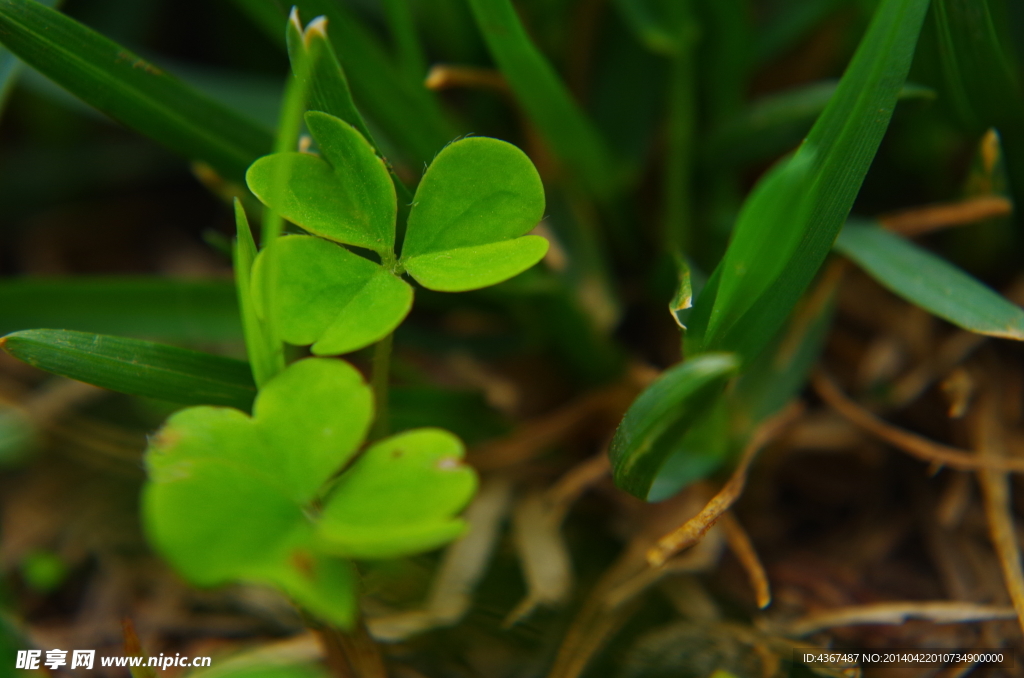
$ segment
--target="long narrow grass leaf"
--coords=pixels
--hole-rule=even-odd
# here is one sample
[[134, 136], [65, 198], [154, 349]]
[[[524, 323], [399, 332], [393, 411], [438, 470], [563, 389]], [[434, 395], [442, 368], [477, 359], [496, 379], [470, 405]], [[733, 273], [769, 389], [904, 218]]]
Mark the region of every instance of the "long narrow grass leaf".
[[[21, 63], [11, 51], [1, 46], [0, 47], [0, 111], [4, 108], [7, 99], [18, 77], [21, 67]], [[61, 0], [37, 0], [41, 4], [53, 8], [59, 5]]]
[[427, 74], [426, 59], [416, 28], [410, 0], [383, 0], [384, 7], [399, 69], [410, 82], [421, 83]]
[[275, 345], [263, 324], [256, 314], [252, 294], [251, 273], [257, 250], [244, 209], [237, 199], [234, 204], [237, 234], [234, 252], [234, 263], [236, 286], [247, 352], [253, 378], [260, 387], [284, 368], [283, 347]]
[[149, 397], [185, 404], [205, 404], [229, 406], [248, 410], [256, 393], [248, 365], [243, 361], [180, 348], [122, 337], [60, 330], [37, 329], [13, 333], [0, 338], [0, 347], [16, 358], [45, 371], [127, 394]]
[[[722, 124], [706, 141], [704, 155], [707, 161], [716, 165], [728, 165], [753, 162], [769, 159], [794, 149], [806, 135], [835, 92], [838, 85], [837, 81], [825, 80], [766, 96], [754, 102], [743, 112]], [[935, 91], [922, 85], [906, 83], [899, 93], [899, 101], [929, 101], [936, 97]]]
[[460, 132], [441, 106], [435, 94], [420, 84], [409, 81], [392, 61], [386, 49], [377, 36], [342, 3], [331, 0], [299, 0], [284, 4], [271, 0], [233, 0], [254, 19], [275, 42], [279, 41], [286, 24], [285, 6], [296, 6], [301, 16], [307, 18], [327, 16], [331, 43], [348, 78], [355, 100], [366, 115], [396, 147], [404, 159], [417, 166], [430, 161], [435, 154]]
[[726, 253], [695, 306], [687, 339], [688, 352], [732, 350], [741, 354], [745, 361], [755, 357], [774, 337], [823, 262], [849, 212], [889, 122], [912, 59], [929, 0], [884, 0], [831, 100], [796, 153], [779, 163], [759, 182], [743, 206]]
[[121, 46], [68, 17], [33, 0], [0, 0], [0, 42], [22, 60], [82, 100], [126, 125], [150, 137], [189, 159], [207, 163], [227, 178], [239, 181], [250, 162], [270, 149], [271, 139], [269, 132], [250, 120], [213, 101]]
[[549, 62], [530, 39], [509, 0], [470, 0], [470, 5], [493, 58], [510, 85], [517, 99], [554, 152], [567, 166], [568, 171], [578, 175], [589, 190], [599, 196], [614, 189], [617, 183], [614, 159], [594, 126], [578, 106]]
[[835, 244], [836, 250], [852, 259], [880, 283], [902, 298], [968, 331], [1007, 339], [1024, 340], [1024, 310], [949, 262], [901, 237], [870, 223], [852, 222], [845, 226]]
[[1006, 165], [1015, 202], [1019, 205], [1024, 204], [1024, 90], [1012, 52], [1012, 47], [1002, 42], [992, 9], [1001, 0], [935, 0], [933, 13], [938, 35], [941, 59], [948, 93], [962, 116], [979, 134], [989, 127], [998, 128], [1005, 152]]
[[[309, 109], [328, 113], [342, 119], [357, 129], [381, 157], [385, 155], [377, 143], [353, 99], [346, 74], [328, 37], [328, 26], [325, 18], [315, 19], [303, 30], [297, 10], [290, 15], [286, 38], [289, 56], [294, 76], [304, 77]], [[399, 210], [404, 213], [412, 202], [413, 195], [397, 175], [390, 163], [386, 163], [399, 197]], [[402, 217], [399, 223], [405, 223]]]

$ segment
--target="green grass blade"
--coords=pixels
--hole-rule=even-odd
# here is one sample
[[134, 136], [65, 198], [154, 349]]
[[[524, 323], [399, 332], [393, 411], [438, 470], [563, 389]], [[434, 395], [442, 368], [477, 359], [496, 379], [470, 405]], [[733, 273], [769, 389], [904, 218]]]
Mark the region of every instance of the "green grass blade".
[[1024, 310], [952, 264], [905, 239], [868, 222], [851, 222], [846, 225], [836, 242], [835, 249], [853, 260], [881, 284], [902, 298], [968, 331], [1001, 338], [1024, 340]]
[[394, 44], [397, 64], [399, 69], [410, 82], [422, 83], [427, 74], [426, 58], [422, 48], [416, 28], [410, 0], [384, 0], [384, 7], [392, 40]]
[[553, 151], [566, 165], [569, 172], [578, 175], [587, 189], [595, 195], [600, 196], [615, 189], [618, 182], [615, 162], [598, 131], [576, 103], [551, 65], [530, 39], [509, 0], [470, 0], [470, 5], [493, 58], [510, 85], [516, 97]]
[[[21, 68], [21, 64], [17, 57], [7, 49], [0, 45], [0, 111], [2, 111], [6, 103], [8, 97], [18, 77]], [[61, 0], [37, 0], [39, 3], [52, 8], [57, 6]]]
[[[737, 165], [770, 159], [794, 149], [806, 135], [835, 92], [838, 85], [837, 81], [820, 81], [763, 97], [755, 102], [747, 109], [722, 125], [708, 138], [703, 154], [707, 162], [716, 165]], [[936, 96], [935, 90], [908, 82], [900, 91], [899, 101], [932, 101]]]
[[702, 355], [675, 366], [666, 371], [641, 394], [630, 407], [616, 431], [609, 452], [616, 486], [642, 499], [647, 498], [656, 477], [667, 458], [671, 456], [686, 433], [717, 401], [729, 379], [736, 373], [738, 361], [733, 354], [716, 353]]
[[757, 36], [753, 44], [753, 56], [756, 64], [761, 64], [777, 57], [793, 47], [832, 13], [834, 13], [846, 0], [797, 0], [784, 3], [781, 9]]
[[207, 404], [229, 406], [248, 410], [256, 394], [249, 367], [245, 362], [195, 351], [128, 338], [62, 330], [37, 329], [18, 332], [0, 338], [0, 347], [14, 357], [45, 371], [127, 394], [155, 398], [183, 404]]
[[231, 283], [219, 281], [186, 281], [157, 278], [131, 277], [90, 278], [81, 277], [72, 279], [17, 279], [0, 281], [0, 334], [40, 327], [51, 327], [103, 334], [114, 334], [179, 343], [200, 343], [238, 341], [242, 335], [235, 291]]
[[289, 18], [286, 34], [286, 42], [293, 73], [306, 79], [310, 110], [322, 111], [340, 118], [354, 127], [376, 148], [372, 135], [353, 101], [348, 79], [328, 39], [327, 21], [323, 20], [314, 20], [304, 29], [297, 11], [293, 11]]
[[241, 316], [248, 358], [255, 383], [261, 386], [284, 368], [283, 347], [273, 342], [256, 314], [252, 296], [251, 273], [257, 250], [244, 209], [236, 198], [234, 205], [237, 233], [234, 252], [234, 267], [239, 310]]
[[1004, 3], [999, 0], [935, 0], [933, 13], [939, 41], [940, 54], [948, 92], [954, 104], [965, 119], [979, 134], [989, 127], [998, 128], [1002, 140], [1012, 192], [1017, 205], [1024, 205], [1024, 91], [1010, 47], [1001, 40], [993, 10]]
[[386, 49], [372, 31], [341, 3], [330, 0], [297, 0], [292, 3], [281, 4], [273, 0], [233, 0], [245, 11], [277, 42], [286, 23], [285, 5], [295, 5], [306, 20], [320, 16], [328, 17], [330, 41], [347, 76], [355, 99], [362, 110], [397, 148], [405, 159], [415, 166], [430, 162], [433, 156], [460, 132], [448, 117], [434, 94], [420, 83], [410, 82], [392, 61]]
[[115, 43], [68, 17], [33, 0], [0, 0], [0, 42], [25, 62], [85, 102], [191, 160], [205, 162], [227, 178], [241, 180], [247, 165], [271, 148], [271, 136], [267, 130], [206, 97]]
[[[376, 142], [353, 99], [346, 74], [328, 37], [327, 21], [315, 20], [303, 29], [297, 12], [293, 12], [289, 20], [286, 39], [289, 55], [294, 75], [304, 74], [308, 96], [308, 106], [310, 110], [322, 111], [340, 118], [357, 129], [372, 146], [380, 158], [385, 155]], [[404, 216], [413, 200], [413, 195], [396, 174], [391, 164], [386, 163], [399, 197], [400, 222], [404, 224]]]
[[757, 355], [772, 340], [825, 259], [850, 210], [888, 124], [911, 63], [921, 25], [928, 6], [928, 0], [885, 0], [879, 7], [870, 26], [830, 102], [795, 155], [779, 163], [762, 178], [742, 207], [729, 248], [694, 307], [686, 352], [737, 351], [746, 362]]

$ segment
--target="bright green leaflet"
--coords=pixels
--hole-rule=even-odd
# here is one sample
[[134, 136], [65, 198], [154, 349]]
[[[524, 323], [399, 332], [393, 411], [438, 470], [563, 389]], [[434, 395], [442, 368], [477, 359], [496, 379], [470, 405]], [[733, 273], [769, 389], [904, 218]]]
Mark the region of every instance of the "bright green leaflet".
[[493, 285], [515, 275], [538, 262], [547, 251], [547, 241], [537, 236], [519, 237], [536, 226], [543, 216], [545, 203], [543, 184], [530, 159], [515, 146], [493, 139], [480, 137], [460, 140], [446, 147], [431, 164], [417, 189], [402, 252], [402, 262], [409, 274], [426, 287], [441, 291], [462, 291]]
[[267, 206], [312, 233], [334, 241], [366, 248], [381, 253], [390, 253], [394, 246], [397, 201], [394, 186], [383, 162], [355, 128], [336, 117], [320, 112], [311, 112], [306, 114], [306, 123], [317, 142], [320, 155], [305, 153], [278, 153], [261, 158], [252, 165], [246, 176], [249, 187]]
[[0, 42], [22, 60], [85, 102], [190, 159], [206, 162], [228, 179], [239, 180], [254, 159], [271, 148], [272, 138], [267, 130], [208, 98], [122, 47], [61, 13], [32, 0], [0, 0]]
[[[280, 153], [259, 159], [248, 172], [249, 187], [269, 206], [312, 233], [335, 242], [374, 249], [382, 259], [380, 264], [318, 238], [290, 237], [274, 243], [279, 276], [275, 291], [274, 324], [287, 342], [313, 345], [314, 354], [327, 355], [351, 352], [387, 337], [409, 313], [413, 289], [398, 277], [404, 270], [425, 287], [440, 291], [466, 291], [499, 283], [536, 264], [547, 252], [548, 242], [539, 236], [522, 236], [542, 219], [545, 205], [544, 189], [536, 169], [526, 155], [513, 145], [491, 138], [468, 138], [451, 143], [435, 158], [418, 187], [410, 213], [401, 259], [397, 261], [394, 245], [397, 204], [394, 186], [385, 165], [355, 127], [327, 113], [309, 112], [305, 118], [323, 157], [306, 153]], [[266, 288], [261, 253], [254, 270], [253, 292]], [[261, 307], [263, 294], [254, 294], [258, 313]]]
[[447, 431], [427, 428], [398, 434], [376, 444], [365, 453], [354, 468], [342, 476], [332, 494], [326, 501], [319, 527], [319, 535], [325, 549], [343, 556], [362, 558], [384, 558], [434, 548], [458, 536], [465, 527], [463, 520], [452, 517], [472, 496], [476, 488], [476, 476], [470, 468], [462, 464], [464, 448], [460, 440]]
[[955, 266], [899, 236], [870, 223], [850, 221], [844, 228], [836, 242], [835, 249], [853, 260], [884, 286], [906, 300], [964, 329], [981, 334], [1024, 341], [1024, 310]]
[[152, 441], [145, 457], [150, 478], [143, 492], [143, 521], [150, 540], [189, 580], [201, 585], [215, 585], [238, 579], [275, 585], [316, 616], [345, 627], [351, 623], [355, 608], [354, 580], [350, 564], [333, 557], [341, 551], [354, 556], [372, 555], [368, 548], [345, 549], [326, 537], [334, 534], [333, 525], [363, 521], [365, 512], [378, 516], [372, 542], [376, 554], [405, 555], [440, 545], [460, 534], [461, 522], [452, 517], [467, 502], [476, 484], [473, 472], [461, 464], [462, 444], [449, 433], [433, 429], [408, 432], [380, 442], [340, 476], [327, 497], [324, 520], [318, 521], [309, 505], [322, 494], [326, 483], [356, 454], [373, 418], [373, 394], [356, 369], [339, 360], [312, 358], [298, 361], [266, 383], [256, 399], [252, 417], [232, 408], [192, 407], [174, 414]]
[[21, 331], [0, 338], [0, 346], [11, 355], [42, 370], [119, 392], [187, 404], [214, 404], [248, 409], [256, 392], [248, 364], [238, 360], [156, 343], [128, 338], [62, 330], [37, 329]]
[[879, 7], [870, 26], [830, 102], [795, 155], [782, 161], [764, 177], [745, 203], [728, 250], [695, 305], [686, 339], [688, 354], [716, 350], [737, 351], [746, 362], [756, 356], [776, 334], [824, 260], [849, 211], [886, 128], [908, 70], [928, 2], [924, 0], [885, 0]]
[[615, 482], [622, 489], [642, 499], [647, 499], [653, 483], [661, 467], [679, 446], [681, 437], [714, 405], [729, 379], [735, 375], [740, 364], [735, 355], [723, 353], [711, 353], [696, 357], [667, 370], [633, 402], [616, 431], [610, 447], [610, 455]]
[[[333, 355], [351, 352], [383, 339], [399, 325], [411, 309], [413, 298], [412, 287], [382, 267], [339, 246], [323, 239], [307, 236], [288, 236], [275, 243], [275, 252], [280, 272], [279, 284], [276, 291], [281, 332], [283, 340], [296, 345], [313, 344], [312, 352], [317, 355]], [[265, 256], [261, 252], [254, 271], [253, 290], [261, 289]]]

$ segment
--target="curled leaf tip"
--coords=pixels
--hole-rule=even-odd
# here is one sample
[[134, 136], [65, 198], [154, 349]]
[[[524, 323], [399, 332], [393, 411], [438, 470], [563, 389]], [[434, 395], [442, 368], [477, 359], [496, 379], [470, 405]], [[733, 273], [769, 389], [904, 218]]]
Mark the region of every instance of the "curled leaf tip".
[[327, 30], [328, 18], [325, 16], [319, 16], [312, 20], [307, 26], [303, 34], [304, 45], [308, 50], [313, 38], [318, 36], [324, 39], [327, 39]]
[[293, 6], [290, 12], [289, 17], [289, 21], [301, 34], [302, 30], [302, 27], [300, 18], [298, 8], [297, 6]]

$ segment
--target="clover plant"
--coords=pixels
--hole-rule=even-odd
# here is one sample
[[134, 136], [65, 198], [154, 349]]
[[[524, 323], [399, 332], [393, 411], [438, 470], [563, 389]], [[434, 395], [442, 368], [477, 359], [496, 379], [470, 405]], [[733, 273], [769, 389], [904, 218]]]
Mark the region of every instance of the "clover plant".
[[[398, 208], [395, 188], [385, 163], [361, 134], [344, 120], [315, 110], [304, 117], [320, 153], [278, 153], [258, 159], [245, 175], [250, 188], [265, 204], [314, 236], [289, 236], [274, 245], [280, 279], [275, 287], [274, 322], [286, 342], [311, 346], [316, 355], [344, 354], [368, 345], [390, 334], [410, 312], [414, 289], [401, 277], [404, 272], [425, 288], [447, 292], [469, 291], [499, 283], [538, 263], [549, 247], [543, 237], [524, 235], [542, 219], [545, 203], [542, 183], [530, 159], [515, 146], [492, 138], [474, 137], [457, 140], [443, 149], [426, 170], [409, 210], [407, 230], [399, 254], [396, 235]], [[269, 312], [263, 296], [267, 253], [265, 249], [254, 264], [253, 295], [260, 316]], [[345, 244], [374, 252], [377, 262], [344, 248]]]
[[[454, 434], [435, 428], [415, 429], [377, 441], [346, 468], [359, 451], [374, 416], [374, 393], [356, 369], [341, 360], [307, 357], [262, 380], [251, 417], [236, 409], [205, 406], [186, 409], [171, 417], [152, 442], [146, 456], [149, 479], [144, 491], [144, 521], [153, 542], [189, 580], [205, 586], [240, 580], [275, 585], [305, 609], [332, 624], [350, 626], [356, 613], [353, 570], [347, 559], [398, 557], [434, 548], [460, 535], [464, 523], [455, 515], [471, 497], [477, 482], [473, 471], [461, 463], [465, 448]], [[405, 238], [399, 250], [396, 236], [399, 211], [396, 188], [385, 162], [356, 128], [328, 113], [311, 111], [304, 118], [319, 151], [277, 153], [258, 159], [246, 173], [250, 188], [269, 208], [312, 234], [278, 238], [256, 256], [239, 257], [241, 300], [286, 342], [308, 346], [318, 356], [347, 353], [388, 337], [409, 312], [414, 292], [404, 273], [428, 289], [451, 292], [475, 289], [504, 281], [538, 262], [548, 248], [545, 238], [524, 235], [543, 217], [544, 190], [533, 163], [513, 145], [491, 138], [465, 138], [445, 146], [426, 170], [409, 208]], [[244, 212], [238, 209], [240, 244], [254, 251]], [[251, 278], [243, 274], [252, 260]]]
[[173, 415], [152, 441], [146, 459], [150, 479], [143, 493], [143, 515], [151, 539], [184, 576], [200, 585], [214, 585], [236, 580], [266, 583], [280, 588], [306, 609], [329, 622], [348, 626], [354, 617], [355, 603], [352, 569], [346, 558], [387, 558], [428, 550], [458, 536], [464, 525], [455, 515], [471, 496], [477, 483], [473, 471], [460, 462], [465, 451], [459, 439], [444, 430], [427, 428], [403, 432], [375, 443], [338, 476], [338, 472], [357, 454], [373, 417], [373, 395], [357, 370], [343, 361], [310, 357], [292, 364], [260, 389], [251, 416], [232, 408], [204, 406], [185, 409]]

